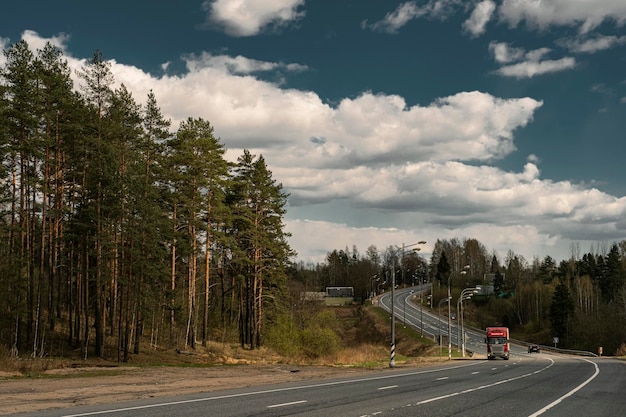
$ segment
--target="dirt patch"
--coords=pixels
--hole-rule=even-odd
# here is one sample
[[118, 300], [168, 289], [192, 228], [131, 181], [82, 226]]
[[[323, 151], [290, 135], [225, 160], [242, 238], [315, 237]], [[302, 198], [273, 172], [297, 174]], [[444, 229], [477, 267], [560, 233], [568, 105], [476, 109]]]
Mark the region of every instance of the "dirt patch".
[[[347, 307], [334, 310], [340, 324], [337, 330], [346, 346], [341, 354], [331, 358], [320, 358], [316, 363], [289, 361], [264, 348], [252, 351], [217, 343], [209, 343], [207, 347], [191, 351], [169, 350], [153, 351], [131, 356], [132, 363], [123, 365], [112, 361], [93, 359], [83, 361], [67, 359], [22, 360], [0, 363], [0, 400], [0, 415], [4, 415], [58, 408], [207, 392], [235, 388], [384, 372], [388, 371], [389, 321], [371, 309]], [[442, 360], [428, 350], [432, 348], [398, 328], [397, 339], [397, 353], [405, 358], [396, 357], [397, 368], [427, 366]], [[322, 366], [331, 363], [345, 366]], [[359, 367], [346, 365], [360, 363]]]
[[[0, 375], [0, 415], [95, 404], [196, 393], [201, 393], [234, 388], [266, 385], [289, 382], [385, 372], [385, 369], [348, 368], [312, 366], [268, 365], [238, 365], [234, 366], [216, 366], [204, 368], [158, 367], [142, 368], [104, 368], [59, 369], [47, 371], [39, 378], [7, 378]], [[425, 366], [430, 362], [414, 362], [400, 366], [410, 367]]]

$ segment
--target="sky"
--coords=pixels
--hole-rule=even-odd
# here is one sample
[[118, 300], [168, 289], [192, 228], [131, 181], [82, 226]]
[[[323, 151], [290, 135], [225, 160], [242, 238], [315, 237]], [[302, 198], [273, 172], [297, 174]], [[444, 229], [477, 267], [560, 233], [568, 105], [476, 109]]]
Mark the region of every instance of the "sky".
[[244, 0], [110, 1], [104, 2], [29, 0], [0, 5], [0, 47], [4, 49], [24, 38], [34, 50], [50, 42], [62, 49], [71, 68], [80, 69], [99, 49], [110, 62], [117, 84], [125, 84], [138, 103], [144, 103], [151, 89], [174, 131], [188, 116], [208, 119], [233, 161], [247, 149], [256, 156], [263, 155], [275, 179], [289, 195], [285, 223], [298, 262], [324, 262], [329, 251], [357, 248], [361, 255], [373, 244], [381, 252], [388, 247], [426, 241], [421, 253], [427, 257], [438, 239], [476, 239], [503, 260], [510, 251], [530, 261], [548, 256], [560, 260], [600, 250], [626, 238], [626, 4], [625, 0]]

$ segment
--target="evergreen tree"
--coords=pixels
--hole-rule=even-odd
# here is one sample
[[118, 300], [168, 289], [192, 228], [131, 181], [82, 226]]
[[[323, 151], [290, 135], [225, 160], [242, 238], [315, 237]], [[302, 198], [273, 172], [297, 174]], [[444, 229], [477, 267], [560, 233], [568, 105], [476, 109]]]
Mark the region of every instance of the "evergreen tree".
[[[101, 324], [96, 326], [103, 336], [107, 327], [111, 335], [116, 335], [118, 340], [118, 360], [127, 361], [131, 350], [138, 353], [143, 317], [142, 304], [144, 253], [140, 252], [141, 245], [138, 241], [136, 216], [138, 211], [138, 202], [143, 198], [145, 184], [142, 180], [144, 165], [141, 154], [138, 150], [143, 132], [142, 127], [141, 109], [125, 86], [123, 85], [112, 93], [110, 104], [105, 114], [101, 154], [107, 158], [103, 166], [103, 176], [101, 180], [101, 202], [100, 217], [103, 224], [103, 241], [107, 242], [101, 253], [102, 270], [106, 275], [104, 288], [109, 294], [102, 294], [110, 302], [102, 304]], [[103, 318], [108, 317], [108, 324]]]
[[[40, 315], [39, 325], [42, 329], [40, 333], [42, 342], [38, 344], [42, 352], [45, 348], [43, 341], [51, 339], [46, 333], [55, 330], [55, 319], [62, 314], [61, 294], [63, 290], [67, 291], [67, 282], [64, 258], [64, 220], [70, 209], [67, 200], [65, 174], [67, 165], [68, 145], [76, 129], [82, 104], [73, 89], [70, 70], [59, 49], [48, 43], [39, 51], [35, 64], [35, 70], [39, 81], [38, 96], [40, 125], [39, 158], [40, 183], [39, 188], [40, 226], [38, 247], [40, 290], [39, 298], [46, 306], [36, 310]], [[47, 313], [47, 323], [42, 322]]]
[[436, 270], [437, 270], [435, 277], [438, 282], [440, 286], [443, 285], [447, 285], [447, 279], [451, 272], [451, 267], [448, 260], [445, 250], [441, 254]]
[[625, 272], [623, 268], [618, 245], [614, 243], [606, 257], [604, 272], [601, 277], [599, 283], [604, 302], [609, 303], [609, 304], [615, 302], [619, 291], [625, 285]]
[[[204, 236], [205, 242], [204, 249], [209, 251], [204, 254], [208, 261], [211, 256], [211, 242], [214, 235], [213, 226], [221, 221], [212, 217], [221, 210], [223, 198], [223, 186], [228, 174], [228, 166], [223, 157], [224, 147], [213, 134], [213, 128], [210, 123], [201, 119], [189, 119], [182, 123], [175, 138], [168, 143], [172, 169], [174, 176], [172, 202], [174, 210], [173, 217], [176, 224], [176, 230], [184, 230], [183, 241], [187, 243], [183, 248], [183, 255], [187, 258], [186, 269], [187, 301], [186, 346], [195, 347], [196, 334], [197, 300], [196, 284], [198, 273], [198, 260], [202, 247], [200, 239]], [[205, 298], [205, 305], [203, 333], [203, 342], [206, 343], [206, 329], [208, 298]], [[208, 297], [209, 277], [209, 268], [204, 274], [205, 286], [205, 297]], [[173, 244], [174, 251], [180, 240]]]
[[574, 304], [570, 296], [569, 290], [565, 284], [560, 281], [555, 289], [550, 310], [550, 319], [553, 335], [554, 336], [566, 339], [568, 334], [568, 325], [574, 311]]
[[248, 345], [253, 349], [261, 346], [264, 317], [264, 306], [268, 304], [268, 300], [276, 300], [276, 294], [284, 291], [285, 267], [292, 252], [287, 242], [288, 235], [284, 230], [283, 219], [287, 197], [282, 189], [282, 185], [276, 183], [266, 165], [263, 156], [256, 159], [246, 149], [243, 155], [239, 157], [228, 199], [234, 215], [232, 234], [237, 246], [235, 253], [235, 272], [239, 278], [240, 340], [242, 346]]
[[81, 181], [80, 210], [78, 217], [81, 230], [77, 231], [81, 240], [79, 262], [82, 271], [81, 276], [83, 281], [80, 286], [82, 293], [80, 297], [83, 301], [79, 306], [79, 318], [83, 330], [78, 334], [84, 357], [88, 356], [89, 336], [91, 327], [89, 309], [93, 310], [95, 335], [95, 353], [101, 358], [104, 354], [104, 341], [106, 322], [106, 298], [108, 293], [107, 268], [111, 271], [110, 258], [105, 251], [115, 246], [112, 219], [114, 215], [115, 206], [109, 204], [105, 199], [114, 198], [118, 160], [114, 143], [106, 141], [114, 135], [110, 130], [113, 125], [107, 123], [106, 115], [112, 103], [113, 93], [111, 87], [114, 81], [109, 62], [105, 60], [102, 52], [98, 50], [79, 74], [85, 83], [83, 90], [90, 116], [86, 121], [87, 129], [85, 156]]
[[496, 271], [494, 275], [493, 283], [494, 293], [499, 296], [502, 296], [504, 292], [504, 285], [505, 287], [504, 277], [500, 271]]
[[134, 144], [138, 159], [134, 167], [134, 186], [137, 190], [131, 193], [136, 200], [131, 204], [136, 208], [131, 218], [133, 235], [132, 239], [140, 260], [139, 267], [145, 283], [142, 287], [147, 312], [151, 315], [151, 342], [153, 347], [158, 347], [165, 315], [171, 315], [172, 310], [166, 308], [170, 303], [170, 294], [171, 282], [167, 273], [169, 267], [167, 249], [165, 243], [171, 241], [172, 224], [169, 216], [170, 208], [166, 203], [166, 173], [163, 168], [165, 155], [165, 144], [171, 137], [169, 130], [171, 122], [163, 118], [155, 96], [151, 90], [143, 110], [143, 132], [138, 143]]
[[37, 195], [38, 133], [37, 93], [38, 83], [35, 72], [34, 56], [26, 42], [22, 40], [5, 51], [6, 63], [2, 75], [10, 105], [5, 109], [6, 121], [6, 165], [11, 185], [9, 200], [10, 214], [7, 219], [8, 229], [5, 272], [5, 279], [12, 299], [8, 303], [12, 318], [12, 344], [15, 349], [36, 347], [38, 342], [34, 336], [36, 324], [35, 307], [36, 287], [38, 282], [35, 278], [36, 256], [34, 242], [38, 218], [33, 197]]

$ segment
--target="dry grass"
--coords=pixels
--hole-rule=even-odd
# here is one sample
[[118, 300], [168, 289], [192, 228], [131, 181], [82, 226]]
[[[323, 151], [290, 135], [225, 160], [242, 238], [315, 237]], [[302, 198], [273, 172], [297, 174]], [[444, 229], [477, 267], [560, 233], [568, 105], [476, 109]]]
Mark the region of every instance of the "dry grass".
[[[208, 342], [206, 348], [198, 344], [195, 350], [183, 351], [171, 349], [150, 349], [145, 347], [139, 355], [131, 355], [128, 363], [120, 363], [113, 359], [91, 358], [84, 360], [75, 357], [61, 358], [16, 358], [11, 356], [9, 351], [0, 349], [0, 377], [23, 376], [39, 376], [53, 369], [102, 369], [129, 366], [137, 367], [164, 366], [193, 367], [202, 367], [222, 365], [261, 364], [281, 364], [376, 368], [388, 366], [389, 360], [389, 342], [390, 332], [388, 315], [382, 314], [375, 308], [364, 308], [357, 306], [334, 308], [337, 321], [337, 330], [342, 342], [341, 348], [331, 354], [313, 359], [304, 355], [284, 357], [267, 347], [252, 350], [241, 348], [240, 344]], [[422, 338], [415, 332], [397, 325], [396, 363], [414, 363], [421, 360], [431, 361], [437, 358], [438, 352], [434, 351], [430, 342]]]

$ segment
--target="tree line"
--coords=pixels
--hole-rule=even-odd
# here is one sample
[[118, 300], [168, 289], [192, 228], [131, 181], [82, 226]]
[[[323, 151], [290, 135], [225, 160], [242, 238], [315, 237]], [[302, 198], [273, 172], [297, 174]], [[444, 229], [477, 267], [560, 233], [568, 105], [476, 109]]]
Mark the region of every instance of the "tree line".
[[224, 159], [225, 148], [208, 121], [189, 117], [172, 133], [171, 122], [163, 117], [154, 94], [150, 91], [144, 104], [138, 104], [124, 85], [115, 88], [110, 65], [98, 50], [78, 73], [80, 88], [74, 86], [71, 71], [61, 51], [50, 44], [34, 52], [24, 40], [5, 49], [5, 64], [0, 70], [0, 304], [0, 343], [15, 354], [27, 352], [34, 356], [78, 351], [83, 358], [93, 355], [127, 361], [130, 353], [138, 353], [143, 340], [152, 347], [192, 348], [213, 338], [238, 341], [242, 346], [253, 349], [262, 345], [267, 317], [279, 309], [286, 282], [285, 265], [293, 254], [284, 231], [283, 217], [288, 196], [273, 178], [263, 158], [245, 151], [234, 164]]
[[508, 326], [519, 339], [552, 346], [557, 337], [558, 347], [596, 352], [600, 346], [606, 354], [626, 354], [626, 240], [594, 247], [583, 255], [577, 245], [572, 245], [570, 258], [557, 263], [552, 257], [536, 258], [530, 261], [510, 250], [502, 260], [476, 239], [436, 240], [430, 259], [425, 259], [415, 252], [403, 251], [401, 247], [392, 246], [380, 251], [372, 244], [362, 255], [357, 248], [330, 251], [325, 262], [317, 265], [300, 263], [291, 274], [304, 292], [328, 286], [353, 286], [360, 301], [391, 288], [391, 268], [396, 265], [395, 277], [396, 285], [409, 286], [425, 282], [432, 283], [432, 298], [421, 301], [436, 307], [440, 301], [447, 299], [447, 285], [450, 280], [454, 311], [462, 289], [479, 286], [485, 290], [464, 303], [464, 318], [478, 328], [496, 325]]

